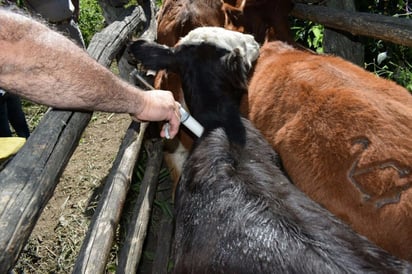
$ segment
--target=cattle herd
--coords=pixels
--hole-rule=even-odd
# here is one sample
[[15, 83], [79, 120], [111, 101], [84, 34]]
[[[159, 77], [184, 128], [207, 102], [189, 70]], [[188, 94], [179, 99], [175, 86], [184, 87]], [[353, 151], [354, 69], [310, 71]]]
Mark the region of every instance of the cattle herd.
[[175, 233], [173, 251], [174, 273], [412, 273], [412, 96], [406, 89], [390, 81], [380, 78], [349, 62], [337, 57], [316, 54], [295, 45], [290, 35], [287, 17], [293, 5], [291, 1], [263, 0], [165, 0], [158, 18], [158, 41], [154, 42], [138, 40], [129, 45], [130, 54], [147, 69], [159, 71], [155, 79], [155, 87], [171, 90], [175, 96], [206, 129], [199, 139], [182, 130], [173, 147], [179, 156], [171, 160], [176, 181], [175, 194]]

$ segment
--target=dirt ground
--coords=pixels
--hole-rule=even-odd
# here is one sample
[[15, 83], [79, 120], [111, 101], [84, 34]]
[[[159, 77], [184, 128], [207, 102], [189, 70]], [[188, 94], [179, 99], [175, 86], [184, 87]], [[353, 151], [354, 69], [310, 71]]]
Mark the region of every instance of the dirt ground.
[[91, 121], [83, 134], [78, 146], [66, 168], [55, 191], [53, 196], [44, 210], [14, 270], [15, 273], [71, 273], [74, 264], [88, 227], [92, 215], [97, 203], [96, 193], [101, 188], [115, 158], [125, 132], [131, 121], [129, 115], [121, 114], [95, 113]]

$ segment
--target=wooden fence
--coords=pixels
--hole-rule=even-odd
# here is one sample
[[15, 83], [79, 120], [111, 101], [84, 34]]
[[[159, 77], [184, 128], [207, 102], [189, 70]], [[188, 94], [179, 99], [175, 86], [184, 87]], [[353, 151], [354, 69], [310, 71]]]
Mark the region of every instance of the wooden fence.
[[[90, 121], [92, 113], [85, 113], [54, 110], [50, 110], [44, 117], [21, 150], [0, 173], [0, 273], [8, 273], [14, 266], [40, 215], [50, 198], [64, 169], [77, 145], [82, 133]], [[103, 192], [74, 268], [74, 273], [103, 273], [105, 268], [128, 189], [130, 185], [132, 172], [140, 149], [144, 139], [144, 131], [148, 125], [133, 122], [127, 130], [112, 169], [105, 183]], [[300, 3], [295, 5], [291, 15], [297, 18], [321, 23], [327, 27], [356, 35], [368, 36], [407, 46], [412, 48], [412, 20], [335, 9], [321, 6]], [[95, 35], [88, 49], [89, 54], [101, 64], [108, 66], [124, 47], [131, 34], [137, 29], [144, 29], [143, 36], [154, 40], [155, 26], [155, 1], [145, 0], [140, 6], [123, 10], [121, 16], [123, 20], [113, 22], [100, 33]], [[138, 201], [133, 231], [120, 252], [118, 273], [134, 273], [139, 262], [154, 193], [156, 186], [156, 179], [162, 158], [162, 143], [155, 139], [148, 142], [149, 163]], [[159, 267], [158, 272], [166, 272], [168, 258], [168, 254], [156, 262]], [[171, 224], [164, 221], [164, 230], [170, 233], [164, 236], [170, 242]], [[128, 66], [124, 60], [120, 60], [118, 65]]]

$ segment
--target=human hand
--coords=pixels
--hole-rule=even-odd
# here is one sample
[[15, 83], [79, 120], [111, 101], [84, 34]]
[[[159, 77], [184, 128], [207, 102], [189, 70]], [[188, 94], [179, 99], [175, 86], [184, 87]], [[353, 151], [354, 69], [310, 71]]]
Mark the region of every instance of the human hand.
[[[132, 115], [133, 118], [142, 121], [167, 121], [169, 125], [165, 124], [163, 126], [160, 134], [162, 138], [167, 137], [173, 138], [177, 134], [180, 124], [180, 112], [179, 110], [180, 104], [174, 100], [172, 93], [168, 91], [162, 90], [151, 90], [149, 91], [142, 92], [142, 111], [136, 115]], [[169, 136], [166, 135], [166, 127], [168, 127]]]

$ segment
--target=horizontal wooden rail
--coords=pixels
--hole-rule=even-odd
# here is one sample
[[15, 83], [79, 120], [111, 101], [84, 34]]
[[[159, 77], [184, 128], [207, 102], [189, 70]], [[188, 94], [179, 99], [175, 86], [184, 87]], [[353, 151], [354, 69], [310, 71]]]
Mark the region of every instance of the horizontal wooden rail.
[[145, 241], [152, 208], [158, 182], [159, 175], [163, 157], [163, 141], [159, 139], [151, 139], [145, 141], [145, 146], [148, 157], [146, 170], [141, 185], [138, 197], [132, 211], [133, 212], [130, 224], [128, 227], [126, 238], [120, 251], [118, 258], [119, 263], [117, 269], [118, 274], [136, 273], [143, 249], [143, 245]]
[[107, 260], [109, 256], [115, 234], [130, 185], [134, 168], [141, 146], [147, 125], [147, 123], [140, 124], [140, 131], [137, 122], [132, 122], [127, 131], [125, 137], [122, 142], [120, 149], [108, 178], [105, 183], [104, 189], [97, 208], [78, 257], [73, 273], [104, 273]]
[[295, 4], [293, 11], [292, 9], [291, 15], [297, 18], [312, 21], [334, 29], [345, 31], [354, 35], [358, 35], [365, 36], [388, 41], [394, 43], [410, 47], [412, 47], [412, 20], [408, 19], [387, 16], [360, 12], [353, 12], [334, 9], [322, 6], [301, 4]]
[[31, 233], [43, 209], [49, 200], [65, 167], [77, 145], [81, 135], [91, 117], [91, 113], [76, 113], [64, 111], [52, 110], [45, 115], [34, 132], [20, 151], [0, 173], [0, 273], [9, 273]]

